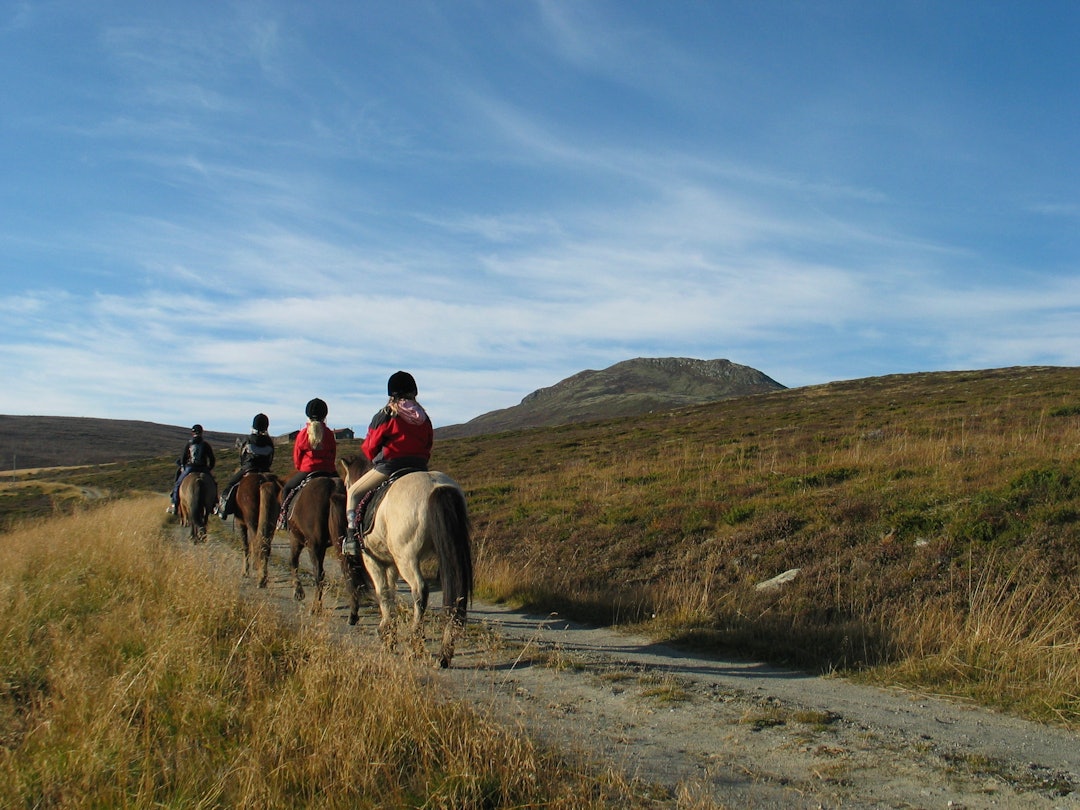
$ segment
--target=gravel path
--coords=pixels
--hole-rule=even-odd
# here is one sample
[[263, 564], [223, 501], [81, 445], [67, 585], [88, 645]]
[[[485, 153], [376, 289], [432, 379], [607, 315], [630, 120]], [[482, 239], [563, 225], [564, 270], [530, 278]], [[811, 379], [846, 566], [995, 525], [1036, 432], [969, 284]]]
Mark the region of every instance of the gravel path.
[[[787, 671], [753, 662], [688, 655], [642, 637], [578, 625], [555, 616], [536, 616], [477, 601], [470, 613], [470, 629], [449, 671], [432, 670], [432, 681], [501, 722], [515, 724], [535, 739], [624, 772], [654, 787], [659, 806], [673, 806], [676, 793], [710, 799], [731, 808], [1059, 808], [1080, 810], [1080, 736], [946, 700]], [[343, 597], [333, 585], [327, 594], [324, 620], [366, 643], [375, 643], [376, 608], [364, 608], [359, 626], [348, 628]], [[281, 610], [308, 613], [309, 605], [296, 606], [286, 570], [276, 566], [268, 590], [259, 592], [249, 579], [244, 587], [278, 603]], [[239, 549], [213, 543], [195, 550], [232, 555], [239, 575]], [[331, 584], [340, 578], [337, 561], [327, 563]], [[277, 536], [275, 558], [285, 554], [284, 535]], [[436, 631], [427, 633], [432, 651]]]

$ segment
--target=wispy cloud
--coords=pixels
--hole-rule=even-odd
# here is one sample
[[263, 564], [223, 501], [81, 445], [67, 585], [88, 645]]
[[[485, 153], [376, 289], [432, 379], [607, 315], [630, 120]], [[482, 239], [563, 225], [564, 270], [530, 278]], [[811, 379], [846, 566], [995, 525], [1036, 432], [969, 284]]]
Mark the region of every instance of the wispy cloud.
[[[361, 426], [383, 399], [386, 374], [412, 369], [439, 424], [464, 421], [574, 373], [640, 355], [722, 357], [755, 366], [787, 385], [932, 368], [1076, 361], [1080, 300], [1076, 282], [1075, 205], [1061, 177], [1031, 173], [1015, 202], [983, 167], [1012, 159], [990, 137], [950, 154], [978, 122], [964, 118], [985, 100], [968, 80], [981, 67], [957, 67], [934, 92], [918, 54], [883, 39], [868, 10], [835, 24], [804, 27], [815, 39], [774, 50], [786, 26], [819, 21], [811, 9], [796, 21], [759, 5], [724, 15], [706, 6], [544, 3], [471, 6], [295, 10], [283, 5], [155, 8], [119, 16], [25, 6], [0, 22], [0, 62], [22, 102], [0, 128], [11, 179], [0, 196], [0, 262], [10, 285], [0, 297], [0, 348], [6, 356], [0, 412], [50, 412], [244, 428], [258, 409], [288, 423], [314, 394], [331, 402], [331, 422]], [[79, 46], [57, 68], [32, 47], [60, 29]], [[844, 70], [876, 42], [889, 56], [855, 76]], [[1075, 136], [1051, 129], [1042, 146], [1065, 155]], [[36, 92], [26, 77], [48, 77], [53, 94]], [[928, 93], [914, 102], [898, 91], [922, 83]], [[1039, 80], [1064, 86], [1071, 77], [1046, 75]]]

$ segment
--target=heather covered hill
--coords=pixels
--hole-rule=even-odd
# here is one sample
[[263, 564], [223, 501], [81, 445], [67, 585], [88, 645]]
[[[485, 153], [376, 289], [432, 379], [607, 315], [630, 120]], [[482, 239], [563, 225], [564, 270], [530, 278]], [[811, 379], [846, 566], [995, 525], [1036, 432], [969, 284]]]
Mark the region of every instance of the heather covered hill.
[[[0, 415], [0, 467], [7, 470], [99, 464], [150, 458], [171, 454], [178, 456], [184, 444], [190, 437], [190, 426], [172, 426], [148, 422], [76, 417]], [[230, 433], [207, 432], [205, 437], [215, 449], [234, 445], [235, 435]]]
[[782, 385], [759, 371], [724, 359], [704, 360], [685, 358], [637, 358], [619, 363], [600, 371], [586, 370], [526, 396], [519, 405], [486, 413], [466, 423], [441, 428], [436, 432], [439, 438], [470, 436], [534, 427], [553, 426], [615, 417], [632, 416], [785, 389]]

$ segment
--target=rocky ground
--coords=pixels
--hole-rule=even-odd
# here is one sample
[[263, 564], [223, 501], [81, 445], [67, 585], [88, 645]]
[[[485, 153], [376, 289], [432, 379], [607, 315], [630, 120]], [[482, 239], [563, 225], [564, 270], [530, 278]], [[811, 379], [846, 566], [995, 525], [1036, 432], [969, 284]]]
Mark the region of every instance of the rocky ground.
[[[640, 637], [578, 625], [555, 616], [531, 615], [477, 602], [470, 615], [470, 631], [448, 671], [432, 670], [432, 679], [456, 697], [541, 741], [630, 774], [654, 787], [661, 807], [679, 790], [735, 808], [1080, 808], [1080, 735], [1011, 718], [971, 706], [900, 690], [885, 690], [778, 669], [752, 662], [691, 656]], [[360, 625], [349, 629], [342, 595], [332, 587], [322, 619], [367, 644], [375, 641], [376, 608], [365, 608]], [[260, 593], [286, 611], [309, 611], [294, 602], [287, 572], [276, 566], [268, 589]], [[240, 572], [239, 548], [218, 546], [216, 553], [225, 553]], [[278, 535], [275, 556], [285, 551], [285, 535]], [[328, 565], [332, 582], [339, 579], [336, 561]], [[194, 551], [212, 552], [214, 543]]]

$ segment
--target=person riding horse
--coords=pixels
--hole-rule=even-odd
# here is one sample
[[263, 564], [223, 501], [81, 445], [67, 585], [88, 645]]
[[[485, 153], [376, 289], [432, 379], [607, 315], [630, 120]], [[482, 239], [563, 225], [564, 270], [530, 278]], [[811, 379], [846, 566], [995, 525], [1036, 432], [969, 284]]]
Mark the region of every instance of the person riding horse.
[[433, 426], [428, 414], [416, 400], [418, 392], [416, 381], [410, 373], [399, 370], [390, 376], [387, 387], [389, 402], [373, 416], [362, 446], [362, 452], [375, 466], [348, 487], [346, 508], [347, 536], [341, 550], [347, 555], [357, 555], [360, 549], [358, 506], [366, 494], [373, 491], [397, 472], [404, 470], [427, 470], [433, 447]]
[[209, 443], [203, 438], [203, 427], [199, 424], [195, 424], [191, 429], [191, 438], [186, 444], [180, 456], [177, 460], [177, 470], [168, 513], [175, 514], [177, 510], [180, 486], [186, 476], [193, 472], [212, 472], [216, 462], [213, 450]]
[[305, 413], [308, 420], [305, 428], [298, 432], [293, 446], [293, 461], [296, 472], [285, 484], [282, 492], [279, 528], [284, 528], [284, 524], [287, 519], [289, 499], [302, 482], [314, 473], [323, 473], [336, 476], [336, 438], [332, 430], [325, 425], [328, 409], [327, 403], [318, 397], [307, 402]]
[[269, 420], [265, 414], [259, 413], [253, 419], [251, 431], [240, 453], [240, 467], [225, 486], [219, 503], [215, 508], [215, 513], [224, 521], [235, 509], [234, 497], [236, 488], [243, 476], [250, 472], [269, 472], [274, 458], [275, 448], [273, 438], [268, 434]]

